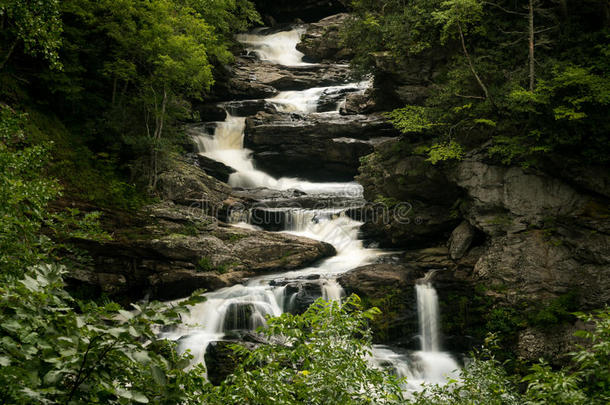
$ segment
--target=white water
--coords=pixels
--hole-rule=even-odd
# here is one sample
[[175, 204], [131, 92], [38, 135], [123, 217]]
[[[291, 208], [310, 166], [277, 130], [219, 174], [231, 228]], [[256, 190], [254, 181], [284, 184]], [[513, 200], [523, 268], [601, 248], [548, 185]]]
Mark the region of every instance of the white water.
[[[316, 113], [320, 99], [324, 96], [333, 95], [339, 95], [342, 93], [360, 93], [370, 87], [371, 81], [365, 81], [336, 86], [316, 87], [304, 90], [294, 91], [285, 91], [281, 92], [274, 97], [267, 100], [274, 104], [279, 111], [283, 112]], [[334, 112], [338, 112], [342, 103], [338, 103]]]
[[285, 286], [272, 286], [270, 281], [286, 279], [293, 280], [310, 275], [320, 275], [319, 280], [308, 281], [320, 284], [320, 296], [327, 300], [340, 300], [344, 294], [343, 289], [336, 280], [337, 275], [351, 269], [371, 262], [383, 253], [377, 250], [365, 248], [357, 237], [358, 227], [362, 224], [349, 218], [341, 212], [333, 213], [325, 211], [300, 211], [295, 212], [291, 221], [294, 234], [304, 235], [333, 244], [339, 255], [323, 261], [317, 266], [279, 274], [269, 275], [254, 278], [247, 283], [236, 285], [205, 294], [207, 301], [192, 307], [191, 312], [184, 320], [182, 325], [170, 332], [163, 333], [164, 337], [178, 342], [178, 350], [183, 351], [190, 350], [196, 364], [204, 361], [205, 352], [210, 342], [221, 340], [226, 333], [233, 330], [253, 330], [265, 324], [265, 316], [277, 316], [293, 307], [296, 294], [286, 296]]
[[450, 353], [440, 351], [440, 342], [438, 297], [436, 291], [430, 282], [425, 281], [416, 285], [417, 308], [420, 333], [421, 350], [408, 353], [399, 353], [386, 346], [377, 345], [373, 346], [373, 355], [371, 362], [376, 366], [388, 369], [400, 378], [406, 378], [406, 384], [404, 388], [408, 391], [421, 391], [426, 384], [444, 384], [449, 379], [459, 379], [459, 366]]
[[438, 352], [440, 348], [439, 341], [439, 318], [438, 299], [436, 291], [430, 282], [425, 283], [416, 284], [417, 308], [422, 350], [426, 352]]
[[236, 170], [229, 178], [229, 185], [242, 188], [251, 188], [264, 187], [279, 190], [298, 189], [307, 193], [362, 197], [362, 187], [354, 182], [317, 183], [305, 181], [295, 178], [282, 177], [278, 179], [271, 176], [262, 171], [256, 169], [250, 151], [243, 147], [245, 124], [245, 118], [227, 115], [226, 121], [217, 123], [214, 135], [209, 135], [195, 128], [191, 130], [193, 138], [198, 148], [199, 153], [214, 160], [218, 161]]
[[305, 28], [296, 28], [291, 30], [278, 32], [273, 34], [265, 35], [256, 34], [261, 30], [246, 34], [237, 34], [236, 39], [245, 45], [247, 51], [256, 55], [260, 60], [286, 66], [305, 66], [313, 64], [302, 62], [303, 54], [296, 49], [296, 45], [300, 42], [302, 34], [306, 31]]

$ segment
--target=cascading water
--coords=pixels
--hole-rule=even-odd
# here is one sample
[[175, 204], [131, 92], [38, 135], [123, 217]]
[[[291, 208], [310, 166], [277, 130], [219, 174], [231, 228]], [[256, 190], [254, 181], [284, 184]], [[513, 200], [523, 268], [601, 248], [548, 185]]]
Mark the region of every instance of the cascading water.
[[438, 305], [438, 299], [436, 291], [430, 282], [425, 283], [416, 284], [417, 307], [421, 344], [422, 350], [428, 352], [435, 352], [439, 351], [439, 341], [438, 318], [439, 314]]
[[[194, 357], [194, 362], [204, 362], [204, 355], [210, 342], [220, 340], [229, 332], [254, 329], [265, 324], [265, 316], [277, 316], [284, 312], [295, 312], [310, 302], [312, 293], [327, 300], [340, 300], [345, 293], [335, 278], [342, 273], [372, 262], [385, 252], [366, 248], [358, 237], [358, 231], [362, 224], [346, 215], [345, 205], [337, 208], [315, 209], [281, 208], [285, 224], [284, 232], [327, 242], [335, 247], [337, 254], [315, 266], [295, 271], [257, 277], [248, 282], [206, 294], [207, 300], [193, 307], [191, 313], [180, 327], [164, 333], [165, 337], [176, 340], [181, 351], [190, 350]], [[231, 186], [244, 188], [265, 187], [278, 190], [299, 189], [310, 195], [324, 195], [358, 200], [362, 198], [362, 187], [356, 183], [314, 183], [292, 178], [276, 178], [256, 169], [250, 152], [243, 147], [245, 118], [228, 115], [225, 121], [217, 123], [213, 136], [195, 127], [192, 132], [200, 153], [235, 169], [228, 182]], [[423, 350], [407, 354], [397, 352], [385, 346], [374, 346], [371, 362], [378, 367], [389, 367], [401, 377], [408, 377], [407, 390], [417, 390], [422, 382], [442, 383], [458, 366], [448, 353], [439, 352], [438, 305], [436, 293], [431, 284], [417, 285], [418, 310]], [[307, 66], [296, 46], [304, 30], [297, 29], [265, 35], [258, 33], [244, 34], [237, 37], [249, 51], [263, 61], [289, 66]], [[329, 97], [335, 104], [327, 113], [337, 113], [346, 93], [364, 91], [370, 83], [358, 83], [283, 92], [268, 100], [281, 112], [299, 113], [303, 115], [318, 114], [318, 106], [322, 97]], [[258, 229], [249, 223], [252, 215], [241, 213], [233, 218], [234, 226]]]
[[236, 170], [236, 172], [230, 175], [228, 183], [233, 187], [246, 188], [253, 188], [262, 187], [279, 190], [298, 189], [306, 193], [342, 195], [346, 196], [361, 197], [362, 193], [361, 186], [353, 182], [343, 183], [339, 182], [321, 183], [309, 182], [294, 178], [275, 178], [262, 171], [256, 169], [250, 151], [243, 147], [245, 123], [245, 118], [228, 115], [225, 121], [217, 123], [214, 134], [210, 135], [200, 128], [194, 127], [190, 131], [199, 153], [214, 160], [218, 161]]
[[[320, 100], [323, 97], [340, 98], [348, 93], [362, 93], [371, 85], [370, 81], [362, 81], [364, 82], [352, 83], [338, 86], [320, 87], [311, 88], [306, 90], [292, 91], [284, 91], [272, 98], [267, 100], [274, 104], [279, 111], [284, 112], [294, 112], [311, 114], [317, 112]], [[334, 103], [335, 107], [328, 112], [338, 112], [342, 104], [341, 101]]]
[[286, 66], [307, 66], [312, 64], [303, 62], [302, 59], [304, 55], [296, 49], [296, 45], [301, 41], [301, 35], [305, 32], [305, 28], [300, 27], [291, 30], [265, 35], [260, 35], [265, 29], [260, 29], [248, 34], [240, 34], [236, 36], [237, 40], [246, 46], [246, 50], [250, 53], [255, 54], [260, 60]]

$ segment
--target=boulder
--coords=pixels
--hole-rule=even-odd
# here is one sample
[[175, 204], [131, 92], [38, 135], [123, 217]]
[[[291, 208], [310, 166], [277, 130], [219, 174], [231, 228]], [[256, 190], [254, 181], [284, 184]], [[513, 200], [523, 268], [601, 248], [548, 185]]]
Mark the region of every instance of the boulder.
[[163, 200], [171, 201], [177, 204], [184, 205], [200, 211], [204, 214], [214, 217], [224, 219], [227, 207], [230, 203], [231, 197], [231, 188], [226, 184], [207, 174], [195, 164], [180, 156], [173, 155], [167, 169], [159, 174], [158, 179], [157, 187], [159, 195]]
[[466, 252], [469, 248], [474, 238], [475, 234], [475, 230], [467, 221], [463, 221], [460, 225], [454, 229], [448, 242], [450, 254], [451, 258], [455, 260], [463, 257]]
[[207, 378], [210, 383], [214, 385], [220, 385], [229, 375], [233, 373], [240, 363], [231, 347], [233, 345], [239, 345], [249, 350], [256, 348], [258, 344], [250, 342], [234, 340], [222, 340], [212, 342], [208, 345], [204, 356], [207, 374]]
[[370, 90], [368, 90], [364, 93], [351, 93], [346, 96], [345, 103], [341, 106], [340, 111], [342, 115], [365, 114], [377, 111], [377, 105], [373, 96], [373, 92]]
[[198, 166], [202, 169], [209, 175], [221, 181], [221, 182], [228, 183], [229, 176], [233, 173], [235, 173], [235, 169], [215, 160], [209, 158], [201, 154], [197, 154], [196, 157]]
[[418, 327], [416, 296], [414, 287], [417, 279], [423, 277], [424, 273], [402, 263], [379, 263], [359, 267], [340, 276], [337, 280], [344, 289], [347, 295], [354, 293], [358, 295], [366, 305], [379, 307], [382, 312], [381, 316], [374, 321], [372, 325], [376, 342], [381, 343], [391, 342], [395, 345], [415, 350], [419, 349], [419, 343], [417, 339]]
[[315, 23], [309, 24], [306, 32], [302, 37], [301, 43], [297, 44], [297, 49], [305, 55], [304, 60], [315, 62], [326, 61], [343, 61], [350, 60], [353, 56], [353, 52], [342, 45], [340, 34], [340, 29], [349, 18], [349, 14], [345, 13], [341, 13], [327, 17]]

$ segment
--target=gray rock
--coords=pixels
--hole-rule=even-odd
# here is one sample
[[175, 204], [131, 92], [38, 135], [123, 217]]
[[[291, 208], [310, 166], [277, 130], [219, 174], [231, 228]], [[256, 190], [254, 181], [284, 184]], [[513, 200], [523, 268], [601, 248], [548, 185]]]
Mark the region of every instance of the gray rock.
[[148, 207], [136, 217], [130, 216], [112, 220], [113, 240], [104, 242], [79, 241], [78, 245], [88, 251], [95, 258], [93, 267], [69, 276], [73, 281], [95, 286], [126, 300], [142, 298], [147, 292], [154, 299], [173, 299], [187, 296], [198, 288], [213, 290], [239, 283], [252, 276], [266, 272], [292, 270], [310, 265], [322, 258], [333, 255], [335, 251], [331, 245], [301, 237], [285, 234], [255, 231], [224, 225], [197, 207], [187, 207], [165, 202]]
[[227, 183], [229, 178], [232, 173], [235, 173], [235, 169], [232, 168], [222, 163], [209, 158], [198, 153], [196, 156], [198, 166], [202, 169], [209, 175], [221, 181], [222, 182]]
[[325, 116], [290, 114], [274, 114], [260, 113], [246, 120], [245, 146], [254, 151], [254, 158], [261, 169], [277, 176], [295, 176], [313, 180], [331, 181], [336, 180], [351, 180], [357, 171], [360, 157], [369, 154], [373, 149], [371, 138], [396, 135], [396, 131], [381, 116], [347, 116], [333, 115]]
[[363, 230], [368, 237], [379, 240], [386, 246], [413, 248], [438, 243], [446, 239], [459, 222], [452, 213], [452, 208], [462, 193], [446, 176], [440, 169], [432, 165], [421, 156], [409, 155], [407, 151], [401, 152], [405, 144], [395, 139], [377, 145], [374, 153], [363, 158], [360, 173], [356, 178], [363, 185], [365, 198], [375, 203], [369, 211], [370, 215], [365, 216]]
[[309, 24], [306, 32], [302, 37], [301, 42], [297, 45], [297, 49], [301, 52], [305, 54], [306, 60], [315, 62], [324, 61], [343, 61], [348, 60], [353, 56], [353, 52], [349, 49], [343, 47], [340, 35], [340, 30], [350, 16], [345, 13], [334, 15], [325, 18], [316, 23]]
[[[488, 294], [512, 304], [522, 301], [537, 302], [546, 302], [569, 292], [579, 295], [580, 307], [584, 309], [600, 308], [610, 302], [610, 261], [608, 255], [599, 255], [603, 251], [610, 252], [610, 236], [590, 232], [581, 234], [574, 239], [559, 234], [555, 236], [542, 230], [533, 230], [527, 232], [492, 238], [485, 252], [474, 267], [474, 276], [479, 282], [489, 286]], [[581, 251], [573, 249], [577, 246]]]
[[475, 230], [467, 221], [463, 221], [452, 233], [448, 243], [449, 245], [449, 250], [451, 258], [455, 260], [463, 257], [466, 252], [469, 248], [475, 235]]
[[517, 339], [517, 348], [516, 352], [520, 359], [529, 362], [536, 362], [542, 358], [549, 360], [552, 359], [554, 364], [567, 364], [569, 359], [568, 353], [578, 350], [578, 345], [584, 345], [588, 342], [584, 339], [575, 338], [574, 333], [578, 330], [586, 329], [586, 325], [578, 321], [575, 325], [567, 324], [569, 325], [556, 326], [546, 330], [541, 330], [532, 328], [528, 328], [519, 332]]
[[[541, 173], [529, 173], [518, 167], [493, 166], [482, 162], [480, 157], [476, 156], [459, 162], [456, 169], [448, 172], [449, 177], [459, 186], [466, 190], [473, 203], [472, 213], [469, 218], [475, 226], [491, 234], [496, 234], [497, 223], [489, 220], [489, 216], [485, 213], [505, 213], [510, 218], [518, 217], [522, 225], [511, 231], [521, 231], [529, 224], [540, 225], [545, 217], [551, 217], [572, 214], [581, 209], [587, 201], [571, 187], [562, 181]], [[513, 226], [518, 223], [514, 221]]]

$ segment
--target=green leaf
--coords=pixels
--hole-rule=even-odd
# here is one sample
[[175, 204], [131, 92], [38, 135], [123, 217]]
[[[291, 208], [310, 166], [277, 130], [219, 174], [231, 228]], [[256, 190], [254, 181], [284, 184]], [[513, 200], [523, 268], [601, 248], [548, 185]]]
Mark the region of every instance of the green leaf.
[[158, 385], [165, 386], [167, 383], [167, 379], [165, 374], [163, 370], [158, 366], [156, 364], [152, 364], [151, 367], [151, 371], [153, 378]]

